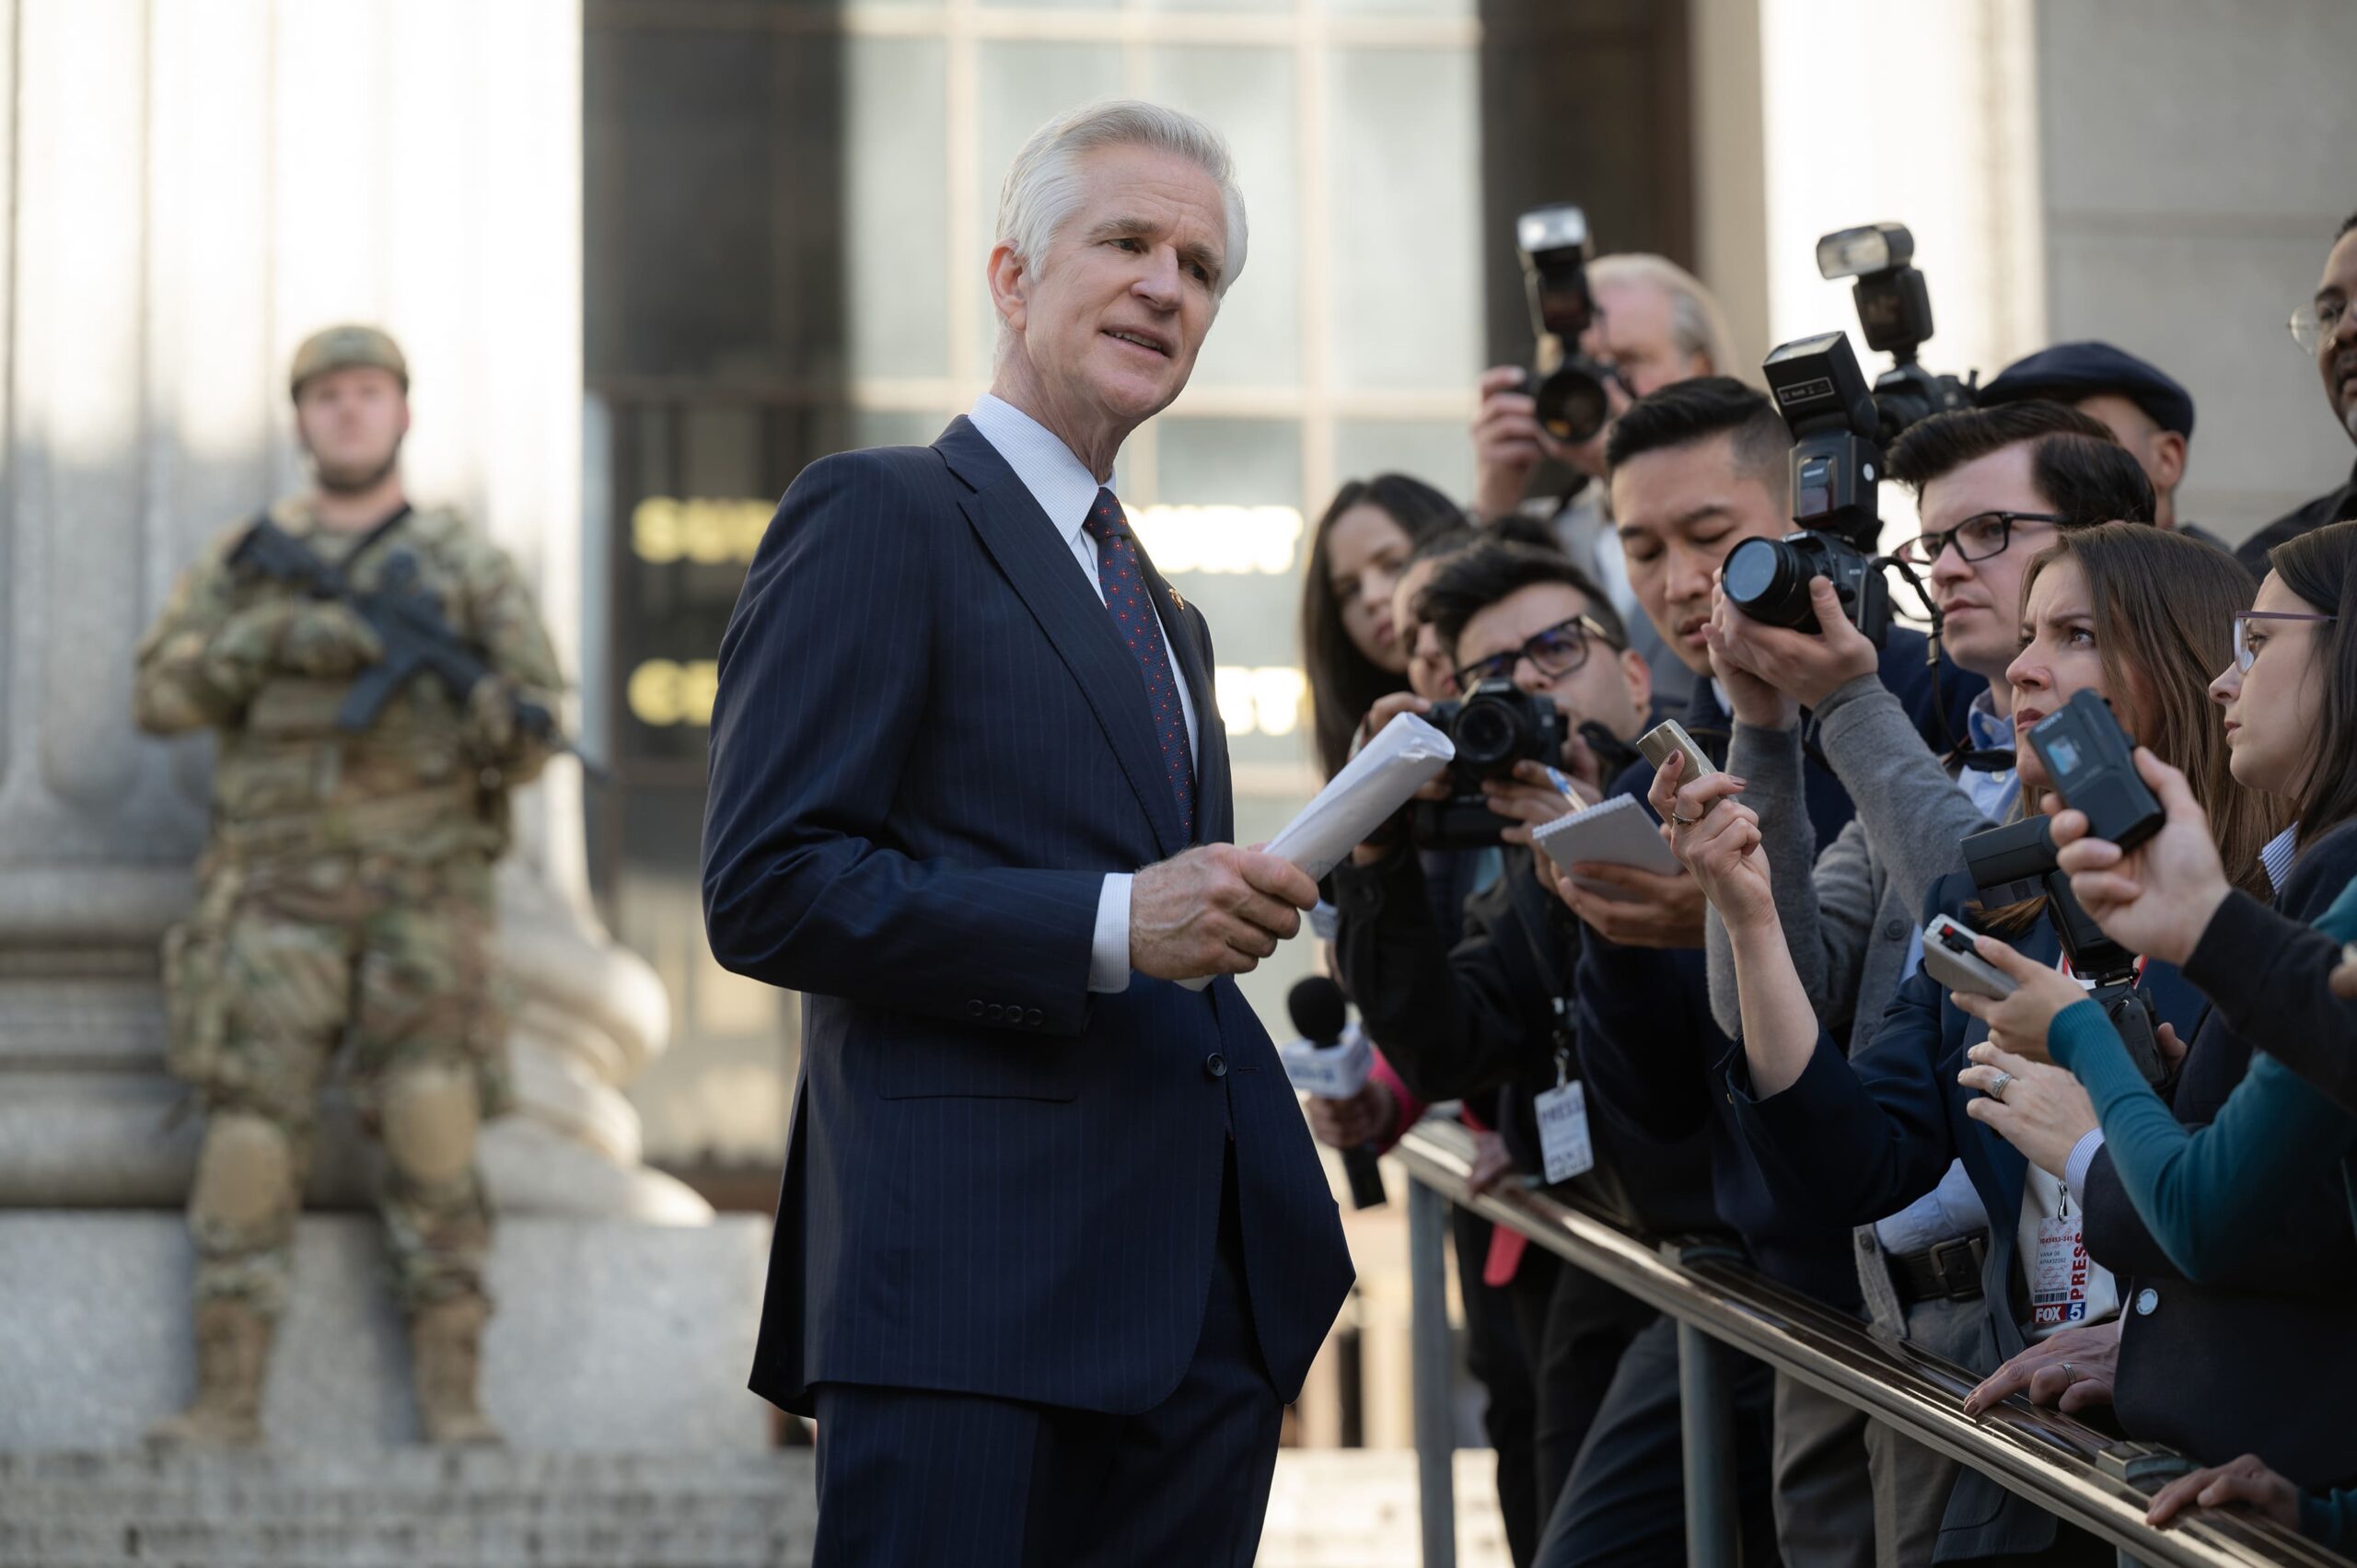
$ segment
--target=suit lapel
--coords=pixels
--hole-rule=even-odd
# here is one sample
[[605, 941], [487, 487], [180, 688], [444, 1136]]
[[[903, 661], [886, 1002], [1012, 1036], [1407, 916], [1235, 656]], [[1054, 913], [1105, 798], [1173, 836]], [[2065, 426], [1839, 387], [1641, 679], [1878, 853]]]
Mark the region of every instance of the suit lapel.
[[1197, 721], [1195, 752], [1197, 842], [1205, 843], [1230, 841], [1234, 835], [1231, 780], [1224, 726], [1219, 717], [1207, 622], [1198, 610], [1181, 600], [1153, 563], [1142, 541], [1135, 541], [1139, 562], [1147, 582], [1152, 601], [1165, 626], [1166, 641], [1187, 687]]
[[1136, 660], [1123, 645], [1104, 605], [1088, 587], [1057, 528], [985, 437], [960, 415], [934, 447], [971, 490], [960, 505], [981, 541], [1079, 684], [1152, 827], [1161, 855], [1173, 855], [1184, 848], [1177, 802], [1167, 775]]

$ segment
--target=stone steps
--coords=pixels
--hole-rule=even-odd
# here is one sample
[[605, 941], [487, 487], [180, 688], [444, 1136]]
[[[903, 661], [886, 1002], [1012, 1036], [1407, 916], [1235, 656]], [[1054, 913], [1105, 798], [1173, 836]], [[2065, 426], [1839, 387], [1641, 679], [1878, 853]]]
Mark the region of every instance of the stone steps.
[[0, 1564], [7, 1568], [68, 1568], [102, 1562], [362, 1568], [493, 1564], [525, 1568], [729, 1568], [807, 1562], [815, 1516], [809, 1452], [669, 1456], [448, 1453], [412, 1449], [372, 1453], [172, 1456], [0, 1453]]
[[[287, 1447], [236, 1456], [0, 1451], [0, 1568], [87, 1568], [99, 1564], [168, 1564], [185, 1568], [793, 1568], [808, 1562], [816, 1517], [811, 1453], [559, 1454], [497, 1450], [447, 1453], [417, 1447], [342, 1451]], [[1281, 1454], [1260, 1556], [1260, 1568], [1415, 1568], [1419, 1561], [1413, 1455], [1397, 1452], [1288, 1450]], [[1492, 1455], [1469, 1450], [1457, 1455], [1459, 1562], [1469, 1568], [1504, 1568], [1506, 1560], [1490, 1483]]]

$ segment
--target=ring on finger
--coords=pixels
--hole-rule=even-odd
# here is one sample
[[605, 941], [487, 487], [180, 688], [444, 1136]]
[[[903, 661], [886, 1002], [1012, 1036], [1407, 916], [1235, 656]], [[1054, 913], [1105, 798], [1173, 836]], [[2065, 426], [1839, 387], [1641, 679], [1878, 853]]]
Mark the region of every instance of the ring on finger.
[[2006, 1090], [2016, 1081], [2014, 1075], [2003, 1070], [1999, 1070], [1985, 1091], [1989, 1098], [2003, 1101]]
[[1679, 827], [1693, 827], [1700, 819], [1687, 818], [1681, 815], [1674, 808], [1669, 812], [1667, 819], [1673, 824]]
[[2060, 1364], [2060, 1368], [2067, 1378], [2075, 1380], [2075, 1374], [2073, 1364], [2068, 1361], [2064, 1361]]

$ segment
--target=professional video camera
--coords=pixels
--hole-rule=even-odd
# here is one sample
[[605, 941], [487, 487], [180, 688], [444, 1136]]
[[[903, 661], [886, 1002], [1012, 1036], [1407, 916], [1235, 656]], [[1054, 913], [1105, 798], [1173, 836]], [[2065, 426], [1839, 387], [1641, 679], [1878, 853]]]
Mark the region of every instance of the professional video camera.
[[1427, 722], [1449, 737], [1456, 750], [1446, 774], [1451, 793], [1446, 800], [1417, 800], [1411, 815], [1411, 832], [1421, 848], [1477, 848], [1496, 842], [1508, 821], [1492, 811], [1480, 787], [1485, 780], [1510, 777], [1516, 763], [1527, 760], [1557, 767], [1562, 761], [1568, 733], [1563, 715], [1550, 699], [1526, 692], [1508, 679], [1482, 680], [1460, 700], [1437, 703], [1426, 715]]
[[1886, 447], [1912, 424], [1934, 412], [1971, 407], [1977, 400], [1977, 370], [1968, 380], [1926, 371], [1918, 361], [1919, 349], [1934, 331], [1925, 276], [1910, 264], [1914, 241], [1903, 224], [1878, 223], [1829, 233], [1817, 240], [1817, 258], [1821, 276], [1829, 281], [1854, 277], [1853, 298], [1869, 349], [1891, 354], [1895, 365], [1875, 380], [1873, 396], [1879, 420], [1878, 439]]
[[1810, 579], [1821, 574], [1832, 584], [1851, 621], [1879, 646], [1891, 621], [1888, 588], [1881, 570], [1888, 559], [1875, 554], [1880, 532], [1876, 486], [1883, 464], [1877, 410], [1845, 334], [1837, 331], [1790, 343], [1772, 350], [1762, 366], [1770, 389], [1795, 442], [1790, 459], [1795, 531], [1778, 540], [1750, 539], [1739, 543], [1724, 559], [1723, 583], [1727, 597], [1744, 614], [1768, 624], [1812, 633], [1819, 629], [1810, 600]]
[[2106, 936], [2073, 895], [2069, 877], [2060, 871], [2049, 818], [2037, 814], [2014, 823], [1965, 837], [1961, 847], [1984, 908], [2000, 908], [2044, 898], [2048, 914], [2074, 975], [2094, 983], [2092, 996], [2110, 1016], [2139, 1071], [2150, 1083], [2160, 1084], [2166, 1074], [2158, 1051], [2155, 1016], [2138, 988], [2139, 956]]
[[1527, 211], [1517, 219], [1516, 237], [1534, 330], [1540, 341], [1542, 364], [1547, 342], [1553, 340], [1561, 354], [1553, 369], [1527, 371], [1523, 389], [1536, 400], [1538, 419], [1549, 435], [1570, 446], [1591, 440], [1608, 421], [1609, 411], [1606, 384], [1616, 373], [1585, 355], [1579, 347], [1580, 338], [1596, 318], [1585, 271], [1592, 249], [1584, 213], [1577, 205], [1554, 204]]

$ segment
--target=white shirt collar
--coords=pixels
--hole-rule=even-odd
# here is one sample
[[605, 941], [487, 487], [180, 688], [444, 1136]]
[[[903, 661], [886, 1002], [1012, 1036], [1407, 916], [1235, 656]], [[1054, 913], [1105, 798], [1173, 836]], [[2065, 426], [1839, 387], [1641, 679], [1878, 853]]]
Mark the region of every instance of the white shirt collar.
[[1079, 536], [1096, 502], [1100, 483], [1061, 439], [1018, 408], [985, 391], [977, 401], [969, 416], [975, 427], [1001, 455], [1069, 545]]
[[2259, 856], [2273, 889], [2280, 894], [2285, 886], [2294, 856], [2297, 830], [2296, 823], [2285, 829], [2262, 848]]

